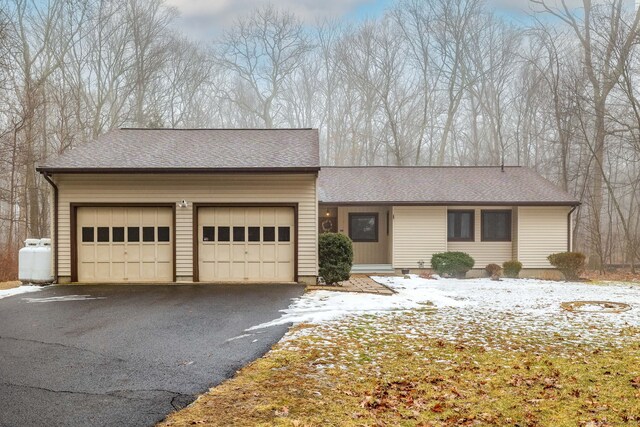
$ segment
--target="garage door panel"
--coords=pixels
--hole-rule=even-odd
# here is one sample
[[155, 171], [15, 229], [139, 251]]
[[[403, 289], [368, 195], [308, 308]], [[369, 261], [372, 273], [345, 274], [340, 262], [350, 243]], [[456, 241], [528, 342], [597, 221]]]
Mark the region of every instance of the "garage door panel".
[[277, 258], [276, 250], [276, 246], [274, 245], [265, 244], [262, 248], [262, 258], [263, 262], [275, 262]]
[[150, 245], [144, 244], [141, 249], [142, 257], [142, 261], [146, 263], [152, 263], [155, 261], [156, 257], [156, 246], [154, 245]]
[[211, 261], [220, 262], [228, 262], [232, 260], [231, 251], [231, 244], [220, 244], [215, 247], [214, 254], [214, 258], [211, 258]]
[[124, 263], [126, 260], [125, 249], [124, 245], [112, 245], [110, 259], [111, 257], [111, 262], [116, 263]]
[[99, 261], [96, 265], [95, 272], [95, 276], [96, 278], [103, 277], [110, 277], [110, 263], [100, 262]]
[[94, 245], [86, 245], [82, 244], [80, 245], [79, 246], [79, 251], [82, 251], [84, 255], [83, 262], [88, 263], [93, 263], [96, 259], [95, 253], [95, 249]]
[[215, 258], [216, 246], [209, 244], [205, 244], [201, 246], [200, 250], [199, 255], [201, 259], [213, 259]]
[[129, 262], [128, 264], [127, 262], [127, 277], [129, 281], [140, 280], [141, 274], [140, 267], [140, 263], [133, 263]]
[[[173, 222], [173, 209], [168, 207], [115, 207], [79, 207], [76, 212], [77, 234], [77, 280], [83, 282], [132, 282], [136, 281], [165, 282], [173, 281], [174, 261]], [[83, 241], [83, 226], [88, 230], [86, 237], [89, 241]], [[151, 241], [149, 231], [153, 231]], [[145, 228], [148, 236], [145, 240]], [[169, 241], [159, 241], [168, 238]]]
[[262, 217], [262, 222], [263, 224], [276, 225], [277, 223], [276, 224], [277, 209], [272, 209], [268, 210], [263, 210], [261, 217]]
[[248, 209], [246, 210], [245, 211], [245, 223], [248, 225], [256, 225], [260, 224], [261, 218], [261, 211], [258, 209]]
[[155, 264], [151, 262], [143, 262], [142, 264], [141, 275], [141, 279], [144, 280], [153, 280], [156, 275], [157, 270]]
[[276, 277], [276, 263], [274, 262], [262, 262], [263, 275], [268, 278], [272, 278]]
[[220, 208], [215, 211], [210, 213], [212, 214], [207, 216], [212, 224], [223, 226], [229, 226], [231, 223], [231, 210], [227, 208]]
[[230, 279], [231, 275], [231, 264], [229, 263], [217, 263], [215, 269], [213, 269], [213, 273], [211, 277], [220, 278], [220, 279], [225, 280]]
[[157, 267], [157, 274], [161, 276], [169, 276], [173, 274], [172, 264], [168, 263], [159, 263]]
[[96, 259], [99, 262], [107, 262], [108, 264], [111, 254], [111, 250], [110, 246], [103, 244], [98, 244], [95, 249]]
[[262, 258], [261, 255], [261, 247], [258, 245], [252, 244], [248, 244], [246, 250], [246, 258], [247, 262], [253, 263], [257, 263], [259, 264]]
[[[295, 220], [293, 207], [203, 207], [198, 210], [198, 220], [199, 280], [204, 281], [293, 281], [295, 276], [294, 268], [295, 244], [293, 240]], [[286, 227], [289, 231], [286, 241], [278, 242], [280, 234], [277, 227]], [[204, 236], [204, 226], [208, 230], [206, 240]], [[211, 245], [216, 248], [213, 255], [210, 250]], [[287, 247], [281, 251], [279, 246]], [[207, 267], [215, 265], [213, 269]]]
[[245, 245], [243, 244], [233, 244], [231, 254], [232, 252], [232, 260], [241, 260], [245, 258]]
[[126, 214], [126, 222], [128, 226], [140, 226], [142, 225], [142, 221], [140, 212], [139, 208], [128, 208], [125, 210]]
[[116, 277], [125, 277], [125, 262], [115, 263], [112, 262], [111, 265], [111, 273], [110, 271], [111, 276]]
[[169, 245], [158, 245], [157, 248], [157, 256], [158, 260], [167, 260], [171, 258], [173, 253], [173, 248]]
[[111, 224], [116, 225], [124, 225], [126, 222], [126, 211], [122, 208], [112, 208], [111, 223]]
[[127, 261], [130, 262], [138, 262], [140, 259], [140, 246], [138, 245], [127, 245], [126, 249], [127, 255]]
[[292, 259], [294, 254], [293, 248], [289, 245], [278, 245], [277, 248], [277, 259], [281, 260], [284, 259]]

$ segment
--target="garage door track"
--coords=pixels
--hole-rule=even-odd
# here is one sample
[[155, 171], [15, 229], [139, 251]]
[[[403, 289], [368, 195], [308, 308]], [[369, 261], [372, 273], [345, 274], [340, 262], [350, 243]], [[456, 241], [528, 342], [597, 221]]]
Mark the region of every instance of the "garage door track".
[[286, 331], [288, 325], [265, 328], [252, 333], [244, 332], [248, 328], [279, 317], [279, 310], [288, 307], [290, 299], [303, 294], [303, 287], [292, 285], [248, 285], [226, 286], [183, 285], [133, 286], [125, 285], [97, 286], [57, 286], [0, 300], [0, 394], [3, 400], [0, 415], [0, 426], [136, 426], [153, 425], [172, 411], [188, 404], [199, 394], [233, 375], [237, 369], [265, 353]]

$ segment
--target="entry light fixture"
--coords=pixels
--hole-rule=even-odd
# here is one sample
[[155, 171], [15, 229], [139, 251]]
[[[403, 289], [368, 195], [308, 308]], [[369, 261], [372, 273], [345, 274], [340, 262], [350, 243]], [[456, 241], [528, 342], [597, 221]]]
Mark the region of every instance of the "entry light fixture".
[[188, 206], [188, 202], [185, 200], [183, 200], [179, 202], [178, 205], [181, 208], [187, 208]]
[[331, 210], [327, 209], [325, 215], [325, 216], [329, 217], [330, 215], [330, 211]]

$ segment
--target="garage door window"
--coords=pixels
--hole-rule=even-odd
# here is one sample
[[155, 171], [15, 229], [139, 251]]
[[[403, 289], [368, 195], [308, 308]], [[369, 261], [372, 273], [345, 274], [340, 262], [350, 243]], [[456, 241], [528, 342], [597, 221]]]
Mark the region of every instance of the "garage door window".
[[233, 241], [236, 242], [244, 242], [245, 240], [245, 228], [243, 227], [233, 227]]
[[112, 241], [115, 242], [124, 242], [124, 227], [113, 227], [112, 232]]
[[274, 242], [275, 240], [275, 227], [263, 227], [263, 241], [266, 242]]
[[97, 241], [100, 242], [109, 242], [109, 227], [98, 227], [97, 230]]
[[170, 240], [170, 234], [169, 227], [158, 227], [157, 232], [158, 242], [169, 242]]
[[127, 230], [127, 241], [130, 242], [139, 242], [140, 240], [140, 232], [139, 227], [128, 227]]
[[143, 227], [143, 242], [154, 242], [155, 240], [155, 228], [153, 227]]
[[215, 227], [211, 226], [207, 226], [203, 227], [203, 241], [215, 241]]
[[260, 240], [260, 227], [248, 227], [248, 241], [251, 242], [259, 242]]
[[92, 227], [82, 227], [82, 242], [94, 242], [94, 228]]
[[289, 242], [290, 240], [290, 227], [278, 227], [278, 241], [281, 242]]
[[218, 241], [221, 242], [229, 242], [230, 240], [230, 227], [226, 226], [222, 227], [218, 227]]

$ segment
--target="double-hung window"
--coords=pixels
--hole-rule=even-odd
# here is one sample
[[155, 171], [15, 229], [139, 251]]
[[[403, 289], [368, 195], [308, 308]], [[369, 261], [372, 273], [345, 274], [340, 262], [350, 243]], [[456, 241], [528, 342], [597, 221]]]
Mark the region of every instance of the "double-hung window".
[[474, 210], [448, 210], [447, 227], [448, 241], [474, 241]]
[[504, 241], [506, 242], [511, 241], [511, 234], [512, 214], [511, 210], [482, 210], [482, 241]]

